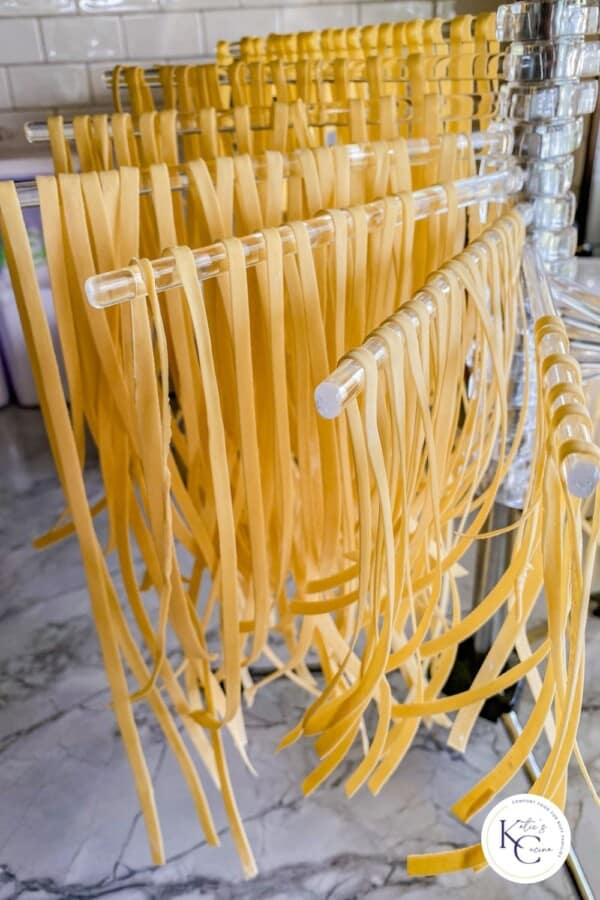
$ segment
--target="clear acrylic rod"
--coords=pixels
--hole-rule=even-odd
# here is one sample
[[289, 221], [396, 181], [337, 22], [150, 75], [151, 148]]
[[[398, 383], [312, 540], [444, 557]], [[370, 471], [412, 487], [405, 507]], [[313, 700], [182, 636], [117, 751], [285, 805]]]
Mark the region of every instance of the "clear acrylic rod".
[[[486, 73], [482, 73], [480, 77], [487, 80], [498, 79], [497, 69], [499, 63], [504, 59], [505, 54], [500, 51], [484, 55], [492, 63]], [[162, 88], [163, 84], [156, 68], [151, 67], [143, 71], [144, 83], [147, 88]], [[466, 80], [462, 78], [443, 75], [435, 79], [436, 85], [450, 85]], [[407, 77], [381, 78], [381, 84], [400, 85], [410, 85], [410, 79]], [[447, 55], [435, 57], [436, 66], [440, 69], [451, 61], [451, 57]], [[229, 85], [226, 63], [218, 77], [219, 84], [225, 86]], [[368, 84], [368, 78], [359, 75], [349, 78], [349, 84]], [[335, 78], [331, 75], [326, 75], [319, 79], [319, 84], [335, 84]], [[295, 76], [287, 78], [285, 84], [294, 85], [298, 82]], [[276, 82], [268, 76], [264, 80], [265, 85], [275, 86]], [[110, 85], [112, 81], [111, 72], [104, 72], [105, 81]], [[119, 81], [119, 90], [127, 90], [126, 81]], [[242, 83], [250, 86], [252, 82], [249, 76]], [[293, 61], [288, 61], [287, 65], [295, 65]], [[474, 94], [470, 96], [478, 96]]]
[[[467, 136], [463, 134], [458, 135], [459, 141], [458, 150], [464, 150], [467, 146], [467, 140], [470, 139], [472, 148], [476, 151], [481, 151], [491, 154], [505, 155], [512, 153], [512, 128], [498, 125], [485, 132], [474, 131]], [[28, 143], [49, 143], [49, 132], [46, 120], [33, 120], [25, 123], [24, 128], [25, 137]], [[309, 123], [309, 127], [333, 127], [345, 124], [335, 121], [336, 116], [350, 114], [346, 106], [319, 104], [314, 108], [324, 115], [332, 115], [332, 122]], [[66, 118], [63, 122], [63, 133], [66, 140], [73, 141], [75, 137], [73, 121]], [[180, 136], [195, 135], [202, 135], [202, 129], [188, 126], [183, 127], [178, 124], [177, 131]], [[235, 130], [232, 124], [218, 128], [218, 134], [234, 134]], [[407, 143], [416, 142], [417, 145], [427, 143], [427, 138], [410, 138]], [[219, 111], [220, 116], [228, 117], [232, 123], [232, 110]], [[252, 126], [251, 131], [263, 131], [271, 126]], [[435, 140], [430, 143], [431, 150], [439, 147], [439, 141]], [[256, 107], [260, 111], [269, 111], [270, 107]], [[110, 119], [108, 125], [108, 134], [112, 137]], [[133, 134], [139, 138], [140, 132], [134, 129]], [[188, 114], [185, 120], [189, 120], [194, 114]], [[311, 105], [305, 105], [305, 109], [311, 110]], [[367, 124], [378, 124], [375, 120]], [[290, 123], [287, 127], [292, 128], [294, 123]]]
[[[508, 165], [511, 148], [506, 130], [496, 132], [475, 132], [471, 135], [458, 134], [457, 150], [463, 153], [470, 145], [474, 151], [484, 152], [486, 160], [500, 168]], [[408, 154], [412, 165], [418, 166], [430, 161], [431, 155], [439, 149], [439, 141], [425, 138], [409, 138], [407, 142]], [[376, 158], [371, 144], [344, 144], [351, 167], [360, 167], [368, 164]], [[20, 203], [23, 208], [39, 206], [39, 197], [35, 181], [22, 181], [16, 185]], [[302, 173], [299, 157], [301, 151], [296, 150], [284, 155], [283, 177], [287, 178]], [[251, 160], [258, 183], [266, 179], [267, 165], [262, 156], [253, 156]], [[184, 164], [171, 168], [172, 172], [177, 174], [177, 184], [172, 185], [172, 190], [185, 190], [187, 186], [187, 176]], [[144, 185], [139, 193], [146, 194], [151, 193], [150, 185]], [[397, 151], [390, 145], [387, 152], [392, 159]], [[206, 164], [211, 172], [214, 167], [213, 160], [207, 160]], [[28, 123], [28, 127], [37, 128], [37, 124], [43, 124], [47, 131], [45, 123]]]
[[[503, 202], [510, 196], [520, 191], [523, 184], [523, 173], [519, 168], [513, 167], [500, 172], [454, 181], [458, 203], [461, 208], [483, 202]], [[90, 277], [84, 285], [89, 304], [100, 309], [133, 300], [145, 292], [139, 268], [135, 265], [120, 270]], [[226, 260], [222, 243], [217, 243], [193, 252], [199, 281], [211, 279], [226, 271]], [[444, 187], [437, 185], [413, 192], [415, 218], [421, 220], [433, 215], [447, 212], [447, 196]], [[169, 256], [151, 262], [158, 292], [180, 286], [174, 259]], [[325, 213], [306, 222], [312, 246], [321, 246], [330, 243], [334, 235], [334, 224], [330, 215]], [[263, 259], [264, 243], [260, 232], [243, 238], [247, 267], [255, 265]], [[376, 228], [382, 222], [383, 201], [374, 201], [365, 205], [369, 228]], [[286, 224], [279, 228], [285, 253], [296, 251], [292, 230]], [[397, 225], [401, 224], [401, 206], [398, 204]]]

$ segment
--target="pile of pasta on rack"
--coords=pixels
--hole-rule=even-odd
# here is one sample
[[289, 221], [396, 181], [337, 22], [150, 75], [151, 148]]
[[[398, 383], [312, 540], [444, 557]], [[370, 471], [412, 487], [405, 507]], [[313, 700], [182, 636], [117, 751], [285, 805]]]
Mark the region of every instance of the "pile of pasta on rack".
[[[485, 699], [526, 678], [535, 706], [520, 741], [453, 809], [465, 821], [509, 783], [544, 730], [551, 746], [534, 790], [565, 806], [567, 765], [575, 751], [583, 678], [583, 632], [600, 512], [595, 496], [600, 455], [593, 442], [579, 368], [535, 250], [526, 248], [526, 230], [545, 207], [540, 199], [520, 202], [531, 185], [513, 152], [515, 128], [499, 118], [503, 61], [510, 57], [495, 13], [259, 38], [219, 44], [212, 64], [115, 68], [111, 76], [115, 112], [29, 124], [29, 137], [49, 141], [56, 171], [24, 189], [0, 183], [2, 235], [65, 504], [54, 528], [37, 541], [43, 548], [76, 533], [117, 720], [132, 770], [155, 864], [164, 861], [162, 830], [134, 710], [149, 705], [188, 785], [206, 841], [219, 843], [204, 785], [210, 779], [219, 790], [246, 877], [257, 869], [237, 808], [222, 736], [227, 730], [251, 773], [252, 750], [244, 729], [244, 708], [276, 678], [287, 678], [306, 691], [306, 712], [282, 742], [312, 739], [318, 760], [301, 785], [308, 795], [360, 746], [360, 760], [344, 782], [347, 794], [384, 790], [421, 727], [445, 729], [449, 745], [464, 750]], [[527, 434], [533, 435], [533, 454], [513, 553], [501, 580], [470, 612], [459, 592], [460, 561], [475, 542], [486, 538], [486, 520]], [[64, 392], [20, 208], [39, 203], [66, 384]], [[471, 687], [457, 695], [444, 693], [461, 644], [501, 610], [505, 621]], [[409, 859], [409, 872], [425, 875], [486, 864], [480, 846]], [[97, 453], [105, 494], [92, 505], [85, 494], [84, 469], [91, 440]], [[531, 644], [526, 625], [545, 586], [548, 634]], [[584, 494], [593, 507], [586, 556], [581, 545]], [[514, 410], [516, 358], [521, 363], [522, 403]], [[97, 520], [108, 521], [107, 540]]]

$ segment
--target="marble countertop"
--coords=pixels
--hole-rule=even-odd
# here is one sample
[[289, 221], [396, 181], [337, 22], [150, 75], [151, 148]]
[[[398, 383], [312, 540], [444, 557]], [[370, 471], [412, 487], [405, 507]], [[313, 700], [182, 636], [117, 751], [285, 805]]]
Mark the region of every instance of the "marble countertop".
[[[299, 785], [315, 760], [310, 743], [302, 741], [275, 755], [278, 739], [295, 723], [306, 702], [300, 690], [284, 680], [261, 691], [246, 717], [250, 757], [260, 777], [255, 778], [231, 755], [234, 786], [261, 874], [245, 883], [218, 803], [213, 803], [222, 843], [220, 849], [204, 845], [185, 785], [149, 713], [140, 705], [137, 717], [154, 780], [168, 858], [166, 866], [152, 867], [130, 774], [113, 716], [75, 538], [39, 553], [32, 548], [31, 539], [49, 527], [62, 509], [62, 500], [38, 410], [0, 410], [0, 598], [0, 899], [43, 900], [54, 898], [206, 898], [210, 900], [370, 900], [470, 898], [572, 898], [576, 895], [564, 870], [542, 884], [526, 887], [507, 883], [489, 870], [421, 880], [406, 877], [406, 853], [455, 847], [478, 840], [481, 817], [467, 827], [456, 822], [446, 810], [504, 753], [509, 743], [502, 726], [479, 720], [466, 756], [445, 749], [442, 732], [422, 730], [408, 757], [378, 798], [363, 790], [349, 801], [340, 787], [348, 771], [346, 766], [309, 799], [303, 799]], [[600, 892], [600, 859], [597, 851], [600, 813], [574, 769], [567, 812], [576, 848], [591, 884]], [[600, 785], [600, 619], [590, 618], [587, 684], [580, 737], [582, 751], [596, 785]], [[528, 789], [523, 775], [513, 781], [510, 793]], [[90, 494], [99, 484], [93, 466], [89, 470]]]

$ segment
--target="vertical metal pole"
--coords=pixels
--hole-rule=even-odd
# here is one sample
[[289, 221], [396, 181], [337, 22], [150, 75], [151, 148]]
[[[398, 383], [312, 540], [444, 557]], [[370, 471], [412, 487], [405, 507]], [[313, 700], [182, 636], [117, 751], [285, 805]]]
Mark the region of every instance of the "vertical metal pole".
[[[473, 604], [478, 605], [498, 581], [510, 561], [514, 541], [513, 532], [478, 542], [475, 570]], [[503, 614], [499, 611], [474, 635], [474, 648], [478, 655], [485, 655], [493, 643], [502, 624]], [[484, 527], [484, 531], [492, 531], [515, 523], [520, 515], [520, 511], [497, 502], [492, 508]]]

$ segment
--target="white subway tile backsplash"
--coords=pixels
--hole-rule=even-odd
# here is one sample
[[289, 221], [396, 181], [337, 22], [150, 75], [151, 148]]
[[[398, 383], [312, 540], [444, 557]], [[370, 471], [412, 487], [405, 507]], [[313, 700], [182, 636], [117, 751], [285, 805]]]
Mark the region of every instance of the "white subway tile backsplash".
[[88, 66], [90, 90], [91, 90], [91, 99], [94, 104], [102, 105], [111, 103], [111, 93], [110, 88], [105, 85], [103, 78], [103, 73], [111, 68], [110, 63], [98, 63]]
[[357, 7], [350, 4], [324, 4], [319, 6], [312, 5], [308, 6], [288, 7], [281, 10], [281, 29], [284, 33], [317, 30], [332, 27], [348, 27], [357, 23]]
[[272, 32], [289, 32], [437, 16], [448, 18], [455, 14], [455, 0], [0, 0], [0, 111], [39, 109], [111, 107], [111, 96], [103, 81], [103, 72], [119, 62], [149, 66], [157, 60], [175, 63], [204, 61], [213, 58], [217, 42], [222, 39], [234, 41], [245, 35], [266, 35]]
[[123, 23], [127, 52], [130, 57], [153, 57], [160, 59], [169, 57], [192, 56], [202, 54], [204, 47], [202, 28], [199, 13], [165, 13], [146, 16], [127, 16], [122, 19]]
[[132, 12], [152, 12], [158, 9], [158, 0], [78, 0], [79, 9], [83, 12], [95, 13]]
[[[214, 62], [214, 55], [197, 55], [197, 54], [191, 57], [183, 57], [169, 58], [165, 60], [166, 63], [176, 65], [201, 65], [201, 64]], [[147, 63], [147, 65], [152, 65], [152, 63]]]
[[46, 106], [53, 107], [68, 105], [76, 106], [89, 104], [90, 96], [86, 65], [44, 65], [12, 66], [9, 73], [9, 77], [13, 99], [16, 107], [21, 108]]
[[235, 41], [244, 36], [262, 36], [274, 32], [281, 31], [279, 12], [276, 8], [262, 8], [251, 10], [247, 9], [229, 10], [221, 9], [204, 13], [202, 15], [205, 27], [206, 50], [210, 54], [214, 54], [217, 42], [221, 40]]
[[[238, 5], [238, 0], [225, 0], [225, 2], [220, 3], [215, 0], [159, 0], [161, 8], [167, 11], [186, 10], [199, 10], [214, 9], [220, 6], [229, 6], [234, 7]], [[273, 0], [268, 0], [272, 4]]]
[[12, 104], [9, 90], [7, 70], [2, 68], [0, 71], [0, 110], [4, 108], [10, 108]]
[[[251, 7], [256, 7], [273, 6], [274, 0], [239, 0], [241, 6], [246, 8]], [[277, 6], [281, 7], [292, 6], [299, 6], [306, 5], [307, 0], [277, 0]], [[353, 2], [353, 0], [348, 0], [348, 2]], [[311, 0], [314, 4], [315, 0]]]
[[10, 64], [40, 61], [44, 59], [38, 23], [34, 18], [29, 18], [6, 20], [0, 28], [0, 64]]
[[123, 59], [123, 46], [120, 19], [115, 16], [97, 17], [76, 16], [62, 19], [53, 18], [43, 19], [41, 23], [44, 44], [47, 56], [50, 61], [118, 60]]
[[398, 2], [384, 2], [361, 4], [361, 13], [360, 24], [374, 24], [422, 18], [431, 18], [434, 14], [434, 3], [429, 0], [398, 0]]
[[0, 17], [4, 16], [49, 15], [76, 12], [77, 8], [75, 0], [0, 0]]

